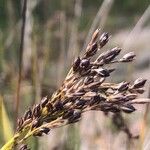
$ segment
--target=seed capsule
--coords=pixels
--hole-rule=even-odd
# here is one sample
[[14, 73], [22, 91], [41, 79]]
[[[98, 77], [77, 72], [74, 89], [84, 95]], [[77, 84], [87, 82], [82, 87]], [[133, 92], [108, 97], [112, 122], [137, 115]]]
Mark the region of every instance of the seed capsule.
[[85, 54], [85, 58], [88, 58], [96, 54], [97, 50], [98, 50], [98, 46], [97, 43], [93, 43], [95, 44], [90, 45], [87, 50]]
[[62, 110], [63, 108], [63, 103], [61, 101], [57, 101], [54, 105], [55, 109], [58, 110]]
[[23, 124], [23, 119], [21, 118], [17, 120], [18, 127], [21, 127]]
[[30, 108], [29, 107], [28, 111], [25, 112], [24, 116], [24, 120], [26, 120], [32, 117], [32, 112]]
[[145, 85], [146, 81], [145, 79], [140, 78], [136, 80], [135, 81], [133, 85], [133, 88], [141, 88]]
[[118, 85], [117, 90], [120, 92], [122, 92], [127, 90], [129, 86], [129, 83], [127, 82], [122, 82]]
[[50, 129], [46, 127], [42, 127], [44, 128], [40, 129], [41, 132], [47, 134], [49, 133]]
[[26, 144], [22, 144], [19, 149], [20, 150], [29, 150], [29, 149]]
[[137, 96], [137, 94], [129, 94], [125, 96], [125, 100], [127, 101], [134, 100]]
[[78, 109], [80, 109], [84, 107], [86, 103], [86, 102], [87, 101], [80, 99], [76, 101], [76, 105]]
[[79, 68], [81, 59], [80, 61], [80, 57], [79, 57], [74, 61], [73, 66], [73, 71], [77, 71]]
[[48, 102], [48, 98], [47, 97], [43, 97], [45, 98], [42, 98], [41, 103], [41, 107], [44, 108]]
[[102, 101], [105, 101], [106, 99], [104, 97], [98, 95], [94, 96], [89, 102], [90, 107], [91, 106], [95, 104], [97, 104]]
[[108, 77], [110, 75], [109, 70], [102, 68], [98, 68], [100, 69], [94, 69], [93, 71], [97, 73], [99, 76], [104, 77]]
[[72, 117], [71, 116], [68, 120], [69, 123], [73, 123], [78, 121], [81, 116], [81, 111], [79, 110], [77, 111], [75, 111]]
[[83, 68], [88, 68], [90, 64], [90, 61], [87, 59], [83, 59], [82, 61], [81, 59], [80, 67]]
[[120, 59], [120, 62], [129, 62], [134, 60], [132, 59], [134, 59], [136, 55], [132, 52], [130, 52], [126, 54], [123, 56], [124, 57]]
[[109, 37], [108, 33], [103, 33], [101, 36], [99, 41], [101, 49], [105, 44], [106, 46], [107, 41], [108, 43]]
[[40, 104], [36, 105], [35, 105], [33, 109], [33, 114], [35, 118], [40, 116], [41, 114], [41, 108]]
[[35, 128], [39, 127], [41, 123], [40, 124], [40, 120], [36, 119], [37, 120], [34, 120], [33, 124], [32, 122], [31, 131], [34, 127]]
[[96, 42], [97, 38], [98, 38], [100, 29], [96, 29], [94, 33], [93, 34], [91, 41], [91, 43], [92, 43]]
[[64, 113], [62, 117], [64, 119], [70, 118], [74, 113], [74, 110], [69, 110], [65, 112]]
[[125, 105], [121, 107], [122, 108], [120, 109], [126, 113], [131, 113], [135, 111], [136, 110], [132, 105], [128, 104]]

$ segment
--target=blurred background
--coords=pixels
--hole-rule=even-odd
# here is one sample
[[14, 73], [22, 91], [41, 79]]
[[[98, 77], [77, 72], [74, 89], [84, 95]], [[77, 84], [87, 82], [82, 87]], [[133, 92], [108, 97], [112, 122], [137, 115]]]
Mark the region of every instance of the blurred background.
[[[0, 147], [12, 136], [15, 127], [16, 117], [22, 115], [28, 107], [40, 101], [41, 97], [52, 94], [61, 84], [74, 60], [85, 48], [89, 41], [92, 34], [96, 28], [100, 28], [102, 32], [107, 31], [112, 35], [109, 44], [103, 50], [117, 46], [123, 47], [122, 55], [128, 51], [134, 51], [137, 56], [136, 61], [129, 65], [117, 66], [118, 70], [113, 75], [110, 80], [117, 82], [124, 80], [133, 80], [138, 77], [149, 79], [150, 77], [150, 0], [60, 0], [27, 0], [26, 19], [24, 26], [25, 31], [23, 35], [24, 39], [22, 39], [23, 19], [22, 12], [23, 4], [23, 0], [0, 0]], [[31, 149], [36, 150], [116, 150], [139, 149], [150, 150], [150, 118], [148, 106], [135, 106], [139, 110], [130, 115], [124, 115], [126, 121], [133, 135], [140, 135], [140, 139], [128, 139], [127, 135], [121, 131], [112, 123], [112, 119], [101, 112], [91, 112], [84, 114], [82, 119], [79, 123], [54, 130], [47, 136], [39, 138], [33, 138], [29, 140]], [[150, 81], [147, 81], [146, 91], [141, 97], [149, 97], [149, 85]]]

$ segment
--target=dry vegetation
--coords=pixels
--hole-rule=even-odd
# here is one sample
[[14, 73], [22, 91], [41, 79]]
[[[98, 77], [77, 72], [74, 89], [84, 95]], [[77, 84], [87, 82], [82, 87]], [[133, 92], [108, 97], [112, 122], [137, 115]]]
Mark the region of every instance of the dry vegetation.
[[[57, 150], [117, 150], [129, 150], [140, 149], [149, 150], [150, 141], [149, 114], [149, 104], [141, 105], [150, 102], [150, 89], [149, 85], [150, 67], [150, 46], [149, 42], [150, 36], [149, 20], [150, 16], [150, 5], [144, 0], [123, 1], [115, 0], [94, 1], [88, 0], [43, 0], [21, 0], [8, 1], [1, 0], [0, 5], [1, 11], [0, 16], [4, 17], [0, 21], [0, 146], [2, 150], [10, 150], [14, 149], [25, 150], [29, 149], [38, 150], [44, 149]], [[103, 30], [112, 32], [113, 36], [111, 36], [107, 33], [102, 33]], [[66, 77], [69, 68], [70, 70]]]
[[95, 60], [92, 60], [92, 57], [105, 46], [109, 39], [108, 33], [103, 33], [100, 37], [99, 33], [100, 33], [98, 28], [94, 33], [91, 40], [86, 49], [85, 53], [74, 61], [73, 65], [66, 78], [59, 90], [54, 93], [51, 98], [45, 97], [41, 100], [40, 104], [35, 105], [27, 110], [22, 118], [18, 119], [17, 129], [15, 134], [11, 141], [6, 144], [1, 150], [13, 149], [17, 147], [21, 144], [20, 150], [28, 150], [27, 145], [22, 144], [31, 136], [41, 136], [49, 133], [51, 129], [57, 128], [69, 124], [74, 123], [80, 120], [82, 113], [93, 110], [99, 111], [98, 110], [102, 111], [106, 114], [110, 112], [116, 114], [113, 119], [116, 125], [120, 128], [126, 132], [129, 138], [135, 138], [130, 132], [123, 119], [121, 115], [122, 112], [131, 113], [135, 111], [133, 104], [143, 104], [149, 102], [148, 100], [136, 100], [138, 94], [142, 94], [144, 92], [143, 87], [146, 81], [147, 80], [139, 78], [132, 83], [124, 81], [118, 84], [114, 83], [106, 82], [106, 80], [111, 74], [116, 69], [111, 67], [115, 63], [125, 63], [133, 61], [136, 55], [132, 52], [127, 53], [122, 57], [117, 59], [117, 56], [121, 53], [121, 48], [116, 47], [112, 49], [100, 54]]

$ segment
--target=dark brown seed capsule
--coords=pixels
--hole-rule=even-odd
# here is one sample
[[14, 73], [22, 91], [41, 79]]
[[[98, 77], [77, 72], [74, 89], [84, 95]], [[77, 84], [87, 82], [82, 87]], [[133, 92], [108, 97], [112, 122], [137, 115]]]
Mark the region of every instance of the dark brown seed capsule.
[[18, 127], [21, 127], [23, 124], [23, 119], [21, 118], [17, 120]]
[[35, 105], [33, 109], [33, 115], [35, 118], [40, 116], [41, 114], [41, 108], [40, 104], [36, 105]]
[[95, 104], [99, 104], [98, 103], [106, 100], [104, 97], [97, 95], [95, 96], [89, 101], [89, 105], [91, 106]]
[[99, 76], [104, 77], [108, 77], [110, 74], [108, 70], [103, 68], [98, 68], [100, 69], [96, 69], [94, 70]]
[[121, 108], [122, 111], [126, 113], [131, 113], [135, 111], [136, 109], [130, 104], [125, 104], [127, 105], [123, 105]]
[[93, 43], [95, 44], [90, 45], [87, 50], [85, 54], [85, 58], [87, 58], [91, 57], [96, 54], [97, 50], [98, 50], [98, 46], [97, 43]]
[[80, 61], [80, 57], [79, 57], [74, 61], [73, 66], [73, 71], [77, 71], [79, 68], [81, 59]]
[[118, 54], [119, 56], [119, 54], [121, 50], [120, 48], [116, 47], [110, 50], [105, 53], [104, 52], [102, 56], [103, 58], [103, 63], [107, 63], [106, 64], [111, 62]]
[[129, 82], [122, 82], [118, 85], [117, 90], [120, 92], [126, 91], [129, 87]]
[[139, 88], [135, 90], [137, 93], [142, 94], [144, 93], [144, 89], [140, 88]]
[[137, 94], [129, 94], [125, 96], [125, 99], [126, 101], [133, 100], [136, 98], [137, 98]]
[[116, 68], [112, 68], [107, 70], [109, 71], [107, 72], [111, 73], [116, 70], [114, 69]]
[[101, 49], [105, 44], [106, 46], [107, 41], [108, 43], [109, 37], [108, 33], [103, 33], [100, 38], [99, 42]]
[[29, 150], [26, 144], [22, 144], [19, 149], [20, 150]]
[[74, 113], [74, 110], [69, 110], [65, 112], [64, 113], [62, 117], [63, 119], [67, 119], [71, 117]]
[[49, 133], [50, 129], [46, 127], [42, 127], [44, 128], [40, 129], [41, 132], [47, 134]]
[[28, 111], [25, 112], [24, 116], [24, 120], [26, 120], [32, 117], [32, 112], [30, 108], [29, 107]]
[[69, 123], [73, 123], [76, 122], [80, 119], [81, 115], [81, 111], [75, 111], [72, 117], [71, 116], [68, 120]]
[[119, 60], [122, 62], [128, 62], [133, 61], [136, 55], [132, 52], [131, 52], [127, 53], [127, 54], [123, 56], [124, 57]]
[[31, 130], [34, 128], [36, 128], [40, 126], [40, 124], [41, 124], [39, 119], [37, 119], [33, 121], [31, 128]]
[[63, 108], [63, 103], [61, 101], [57, 101], [54, 105], [54, 106], [57, 112], [57, 110], [62, 110]]
[[78, 109], [83, 107], [84, 105], [85, 107], [86, 101], [84, 100], [80, 99], [76, 101], [76, 105]]
[[45, 98], [42, 98], [41, 103], [41, 107], [44, 108], [48, 102], [48, 98], [47, 97], [43, 97]]
[[90, 61], [87, 59], [82, 59], [80, 65], [81, 68], [88, 68], [90, 64]]
[[140, 78], [136, 80], [135, 81], [133, 85], [133, 88], [141, 88], [145, 85], [146, 81], [145, 79]]

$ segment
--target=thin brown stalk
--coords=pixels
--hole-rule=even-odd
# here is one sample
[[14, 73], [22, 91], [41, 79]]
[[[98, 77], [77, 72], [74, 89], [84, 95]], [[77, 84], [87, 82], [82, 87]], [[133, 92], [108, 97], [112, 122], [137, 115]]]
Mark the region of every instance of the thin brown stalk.
[[19, 54], [19, 72], [18, 79], [17, 90], [16, 94], [17, 93], [16, 97], [15, 110], [15, 120], [17, 121], [19, 111], [20, 95], [21, 80], [22, 76], [22, 62], [23, 62], [22, 58], [24, 47], [24, 39], [25, 29], [26, 17], [27, 1], [28, 0], [24, 0], [23, 3], [22, 16], [22, 20], [21, 35], [20, 43]]

